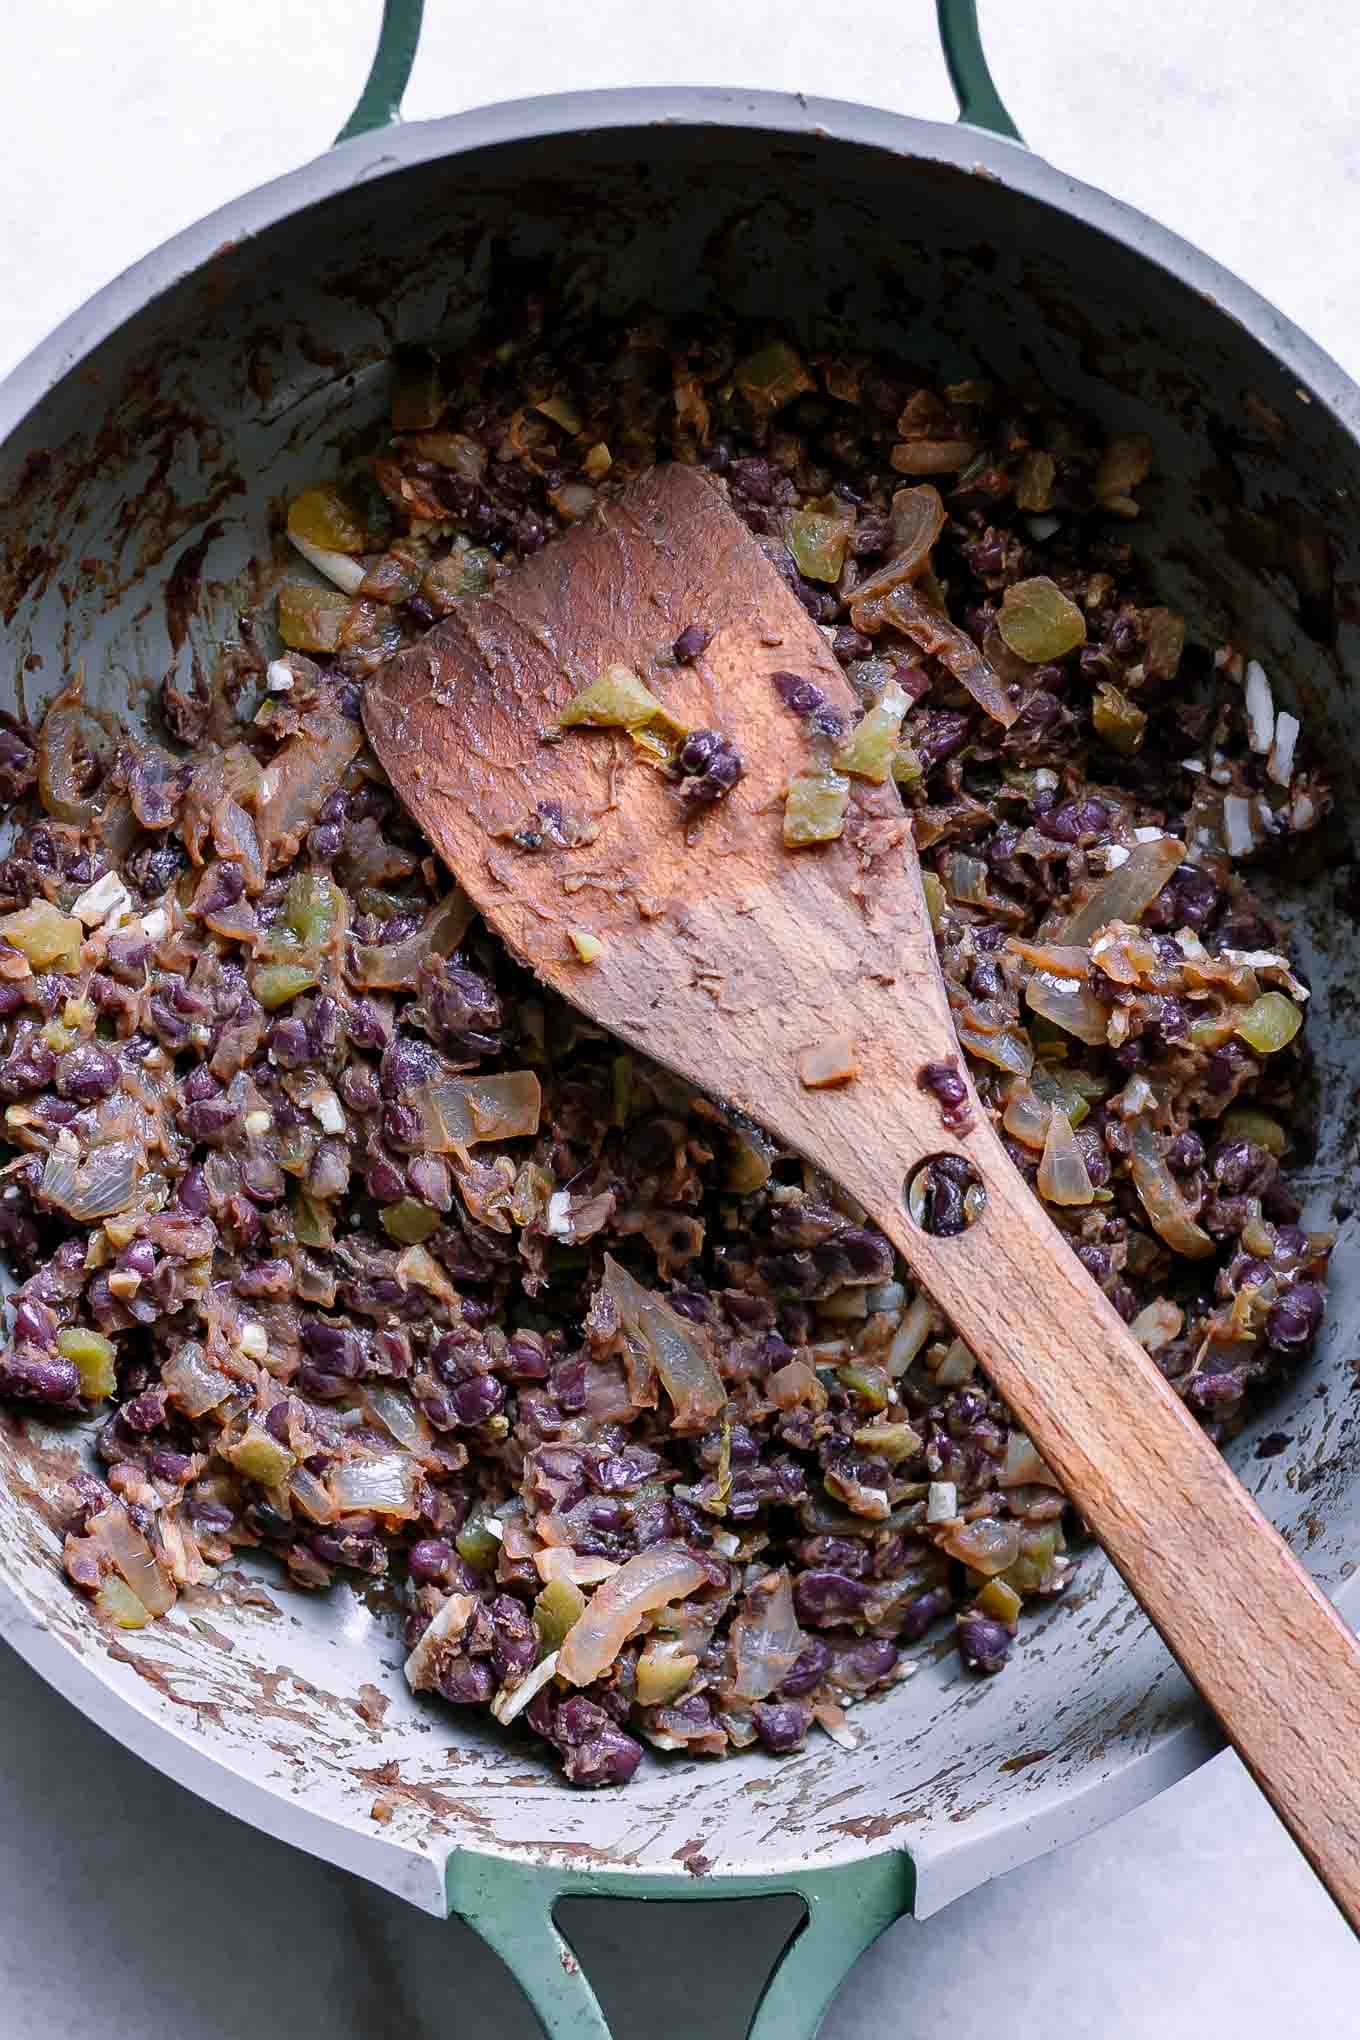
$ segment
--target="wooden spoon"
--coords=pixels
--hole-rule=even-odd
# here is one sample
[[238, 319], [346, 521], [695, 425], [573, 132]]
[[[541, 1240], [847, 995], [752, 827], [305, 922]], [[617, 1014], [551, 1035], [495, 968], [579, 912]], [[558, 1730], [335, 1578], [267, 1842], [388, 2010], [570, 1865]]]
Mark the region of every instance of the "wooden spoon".
[[[1356, 1641], [1152, 1364], [1015, 1171], [970, 1087], [970, 1124], [953, 1130], [919, 1076], [925, 1064], [959, 1057], [910, 833], [894, 788], [857, 782], [841, 839], [794, 852], [782, 845], [783, 789], [814, 762], [807, 727], [781, 705], [771, 675], [786, 670], [813, 680], [850, 721], [859, 709], [824, 637], [708, 479], [678, 465], [649, 473], [482, 598], [470, 600], [372, 678], [362, 711], [369, 736], [399, 795], [513, 955], [595, 1021], [797, 1149], [860, 1202], [975, 1353], [1211, 1708], [1352, 1925], [1360, 1927], [1360, 1659]], [[640, 759], [623, 732], [555, 728], [571, 697], [615, 661], [636, 669], [682, 722], [732, 736], [747, 768], [735, 791], [697, 822], [687, 822], [671, 782]], [[940, 1238], [912, 1221], [903, 1188], [926, 1157], [966, 1157], [986, 1189], [985, 1211], [961, 1234]], [[858, 1074], [838, 1088], [807, 1088], [805, 1055], [850, 1037]], [[668, 648], [692, 624], [712, 634], [700, 659], [674, 668]], [[575, 848], [553, 847], [541, 804], [556, 803], [568, 831], [596, 832]], [[596, 962], [581, 962], [570, 930], [587, 931], [603, 944]]]

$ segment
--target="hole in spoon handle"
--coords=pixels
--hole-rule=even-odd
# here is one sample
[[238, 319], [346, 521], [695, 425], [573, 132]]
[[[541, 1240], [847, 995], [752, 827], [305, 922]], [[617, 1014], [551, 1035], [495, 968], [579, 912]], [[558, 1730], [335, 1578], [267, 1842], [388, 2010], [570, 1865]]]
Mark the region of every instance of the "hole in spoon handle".
[[986, 1206], [987, 1192], [976, 1166], [964, 1156], [944, 1150], [924, 1158], [911, 1170], [904, 1184], [903, 1195], [909, 1217], [918, 1228], [933, 1237], [948, 1238], [961, 1234], [980, 1217]]

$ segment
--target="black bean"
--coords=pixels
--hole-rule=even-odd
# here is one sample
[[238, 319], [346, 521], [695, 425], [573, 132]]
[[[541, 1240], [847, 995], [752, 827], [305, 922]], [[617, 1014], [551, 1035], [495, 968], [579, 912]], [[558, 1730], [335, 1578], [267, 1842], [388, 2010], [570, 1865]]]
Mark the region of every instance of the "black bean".
[[802, 1572], [795, 1581], [794, 1599], [799, 1621], [815, 1627], [825, 1627], [839, 1624], [858, 1614], [871, 1597], [869, 1588], [848, 1574], [829, 1569]]
[[1205, 1157], [1204, 1144], [1200, 1137], [1191, 1131], [1175, 1136], [1168, 1148], [1166, 1157], [1169, 1167], [1178, 1173], [1190, 1173], [1202, 1167]]
[[1008, 1657], [1011, 1645], [1011, 1635], [1001, 1623], [975, 1612], [960, 1616], [956, 1631], [957, 1648], [963, 1663], [971, 1670], [990, 1675], [1001, 1671]]
[[495, 1691], [496, 1681], [491, 1667], [485, 1660], [457, 1657], [439, 1679], [437, 1689], [445, 1700], [456, 1705], [483, 1705], [490, 1701]]
[[460, 1384], [453, 1392], [451, 1402], [458, 1422], [465, 1426], [475, 1426], [498, 1412], [506, 1401], [506, 1391], [502, 1383], [492, 1375], [477, 1375]]
[[184, 1114], [186, 1128], [195, 1141], [206, 1143], [221, 1142], [239, 1123], [239, 1114], [236, 1106], [224, 1097], [199, 1099], [189, 1105]]
[[805, 1740], [810, 1719], [809, 1713], [794, 1702], [757, 1702], [752, 1709], [752, 1719], [762, 1744], [774, 1753], [782, 1754], [801, 1747]]
[[698, 623], [686, 627], [674, 641], [673, 655], [677, 662], [683, 664], [691, 662], [702, 654], [710, 641], [712, 633]]
[[72, 1407], [78, 1404], [80, 1393], [80, 1375], [74, 1362], [58, 1356], [42, 1357], [0, 1353], [0, 1395], [56, 1407]]
[[1271, 1345], [1286, 1349], [1294, 1349], [1311, 1343], [1322, 1321], [1325, 1305], [1323, 1293], [1317, 1285], [1309, 1282], [1299, 1282], [1291, 1286], [1273, 1307], [1267, 1319], [1266, 1336]]

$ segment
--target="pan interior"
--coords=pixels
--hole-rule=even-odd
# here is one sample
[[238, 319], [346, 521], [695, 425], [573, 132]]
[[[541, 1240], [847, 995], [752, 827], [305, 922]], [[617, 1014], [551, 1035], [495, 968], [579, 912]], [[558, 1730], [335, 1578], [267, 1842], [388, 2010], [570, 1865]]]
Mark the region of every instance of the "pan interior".
[[[458, 338], [475, 323], [495, 266], [512, 260], [583, 307], [775, 316], [813, 345], [883, 346], [944, 377], [1033, 375], [1111, 430], [1147, 431], [1158, 451], [1145, 517], [1162, 593], [1202, 634], [1253, 649], [1334, 763], [1341, 819], [1312, 871], [1295, 873], [1288, 904], [1312, 980], [1324, 1130], [1305, 1175], [1309, 1223], [1340, 1226], [1330, 1322], [1312, 1363], [1232, 1446], [1232, 1462], [1323, 1581], [1334, 1589], [1349, 1571], [1360, 1493], [1352, 1378], [1357, 1302], [1355, 1239], [1344, 1190], [1356, 1164], [1352, 1033], [1360, 982], [1343, 862], [1352, 758], [1356, 447], [1330, 405], [1210, 298], [1132, 246], [929, 147], [933, 129], [901, 126], [920, 151], [754, 128], [673, 122], [508, 141], [440, 159], [437, 139], [408, 141], [408, 165], [357, 179], [337, 167], [277, 207], [281, 216], [166, 286], [90, 357], [70, 367], [0, 451], [6, 520], [0, 581], [7, 677], [33, 712], [82, 658], [92, 699], [136, 722], [165, 673], [212, 667], [245, 611], [264, 616], [283, 500], [332, 468], [384, 414], [394, 344]], [[1027, 1624], [1010, 1669], [997, 1681], [964, 1679], [952, 1654], [924, 1648], [913, 1677], [861, 1712], [858, 1752], [820, 1742], [780, 1762], [752, 1753], [719, 1766], [652, 1758], [626, 1793], [574, 1796], [514, 1742], [406, 1691], [392, 1611], [349, 1587], [307, 1597], [256, 1565], [184, 1598], [169, 1619], [136, 1636], [106, 1636], [59, 1574], [56, 1490], [82, 1444], [77, 1433], [5, 1417], [0, 1433], [0, 1537], [11, 1634], [36, 1630], [81, 1663], [82, 1703], [118, 1727], [129, 1710], [219, 1765], [225, 1799], [233, 1776], [330, 1823], [328, 1849], [395, 1884], [407, 1876], [362, 1857], [377, 1797], [393, 1805], [384, 1864], [483, 1847], [670, 1872], [700, 1852], [719, 1869], [758, 1871], [900, 1845], [941, 1870], [929, 1901], [1139, 1798], [1209, 1747], [1192, 1694], [1108, 1566], [1093, 1553], [1068, 1599]], [[1280, 532], [1302, 533], [1331, 568], [1300, 589]], [[1286, 1453], [1258, 1461], [1256, 1443], [1273, 1430], [1290, 1435]]]

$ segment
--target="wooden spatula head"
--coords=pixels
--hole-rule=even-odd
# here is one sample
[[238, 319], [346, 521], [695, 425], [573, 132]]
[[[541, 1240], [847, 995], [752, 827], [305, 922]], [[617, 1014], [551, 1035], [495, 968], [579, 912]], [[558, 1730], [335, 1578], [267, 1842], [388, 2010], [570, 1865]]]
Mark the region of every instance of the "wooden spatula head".
[[[783, 845], [784, 788], [826, 750], [782, 701], [772, 676], [790, 672], [816, 683], [849, 727], [861, 709], [819, 629], [708, 477], [679, 465], [653, 471], [486, 596], [469, 602], [374, 677], [363, 704], [368, 735], [402, 798], [511, 952], [594, 1019], [844, 1176], [850, 1157], [875, 1148], [889, 1098], [898, 1139], [895, 1188], [912, 1156], [943, 1145], [938, 1107], [913, 1081], [921, 1063], [956, 1053], [907, 824], [894, 787], [855, 780], [841, 838], [794, 852]], [[556, 728], [575, 694], [613, 662], [632, 667], [682, 724], [721, 731], [741, 752], [746, 772], [731, 793], [695, 817], [670, 777], [646, 764], [623, 731]], [[848, 1035], [860, 1073], [839, 1092], [809, 1092], [799, 1073], [806, 1050]], [[567, 831], [594, 835], [580, 847], [558, 848], [538, 820], [544, 802], [560, 809]], [[707, 648], [691, 663], [676, 664], [671, 645], [693, 625], [707, 633]], [[600, 938], [598, 961], [581, 963], [570, 930]]]

